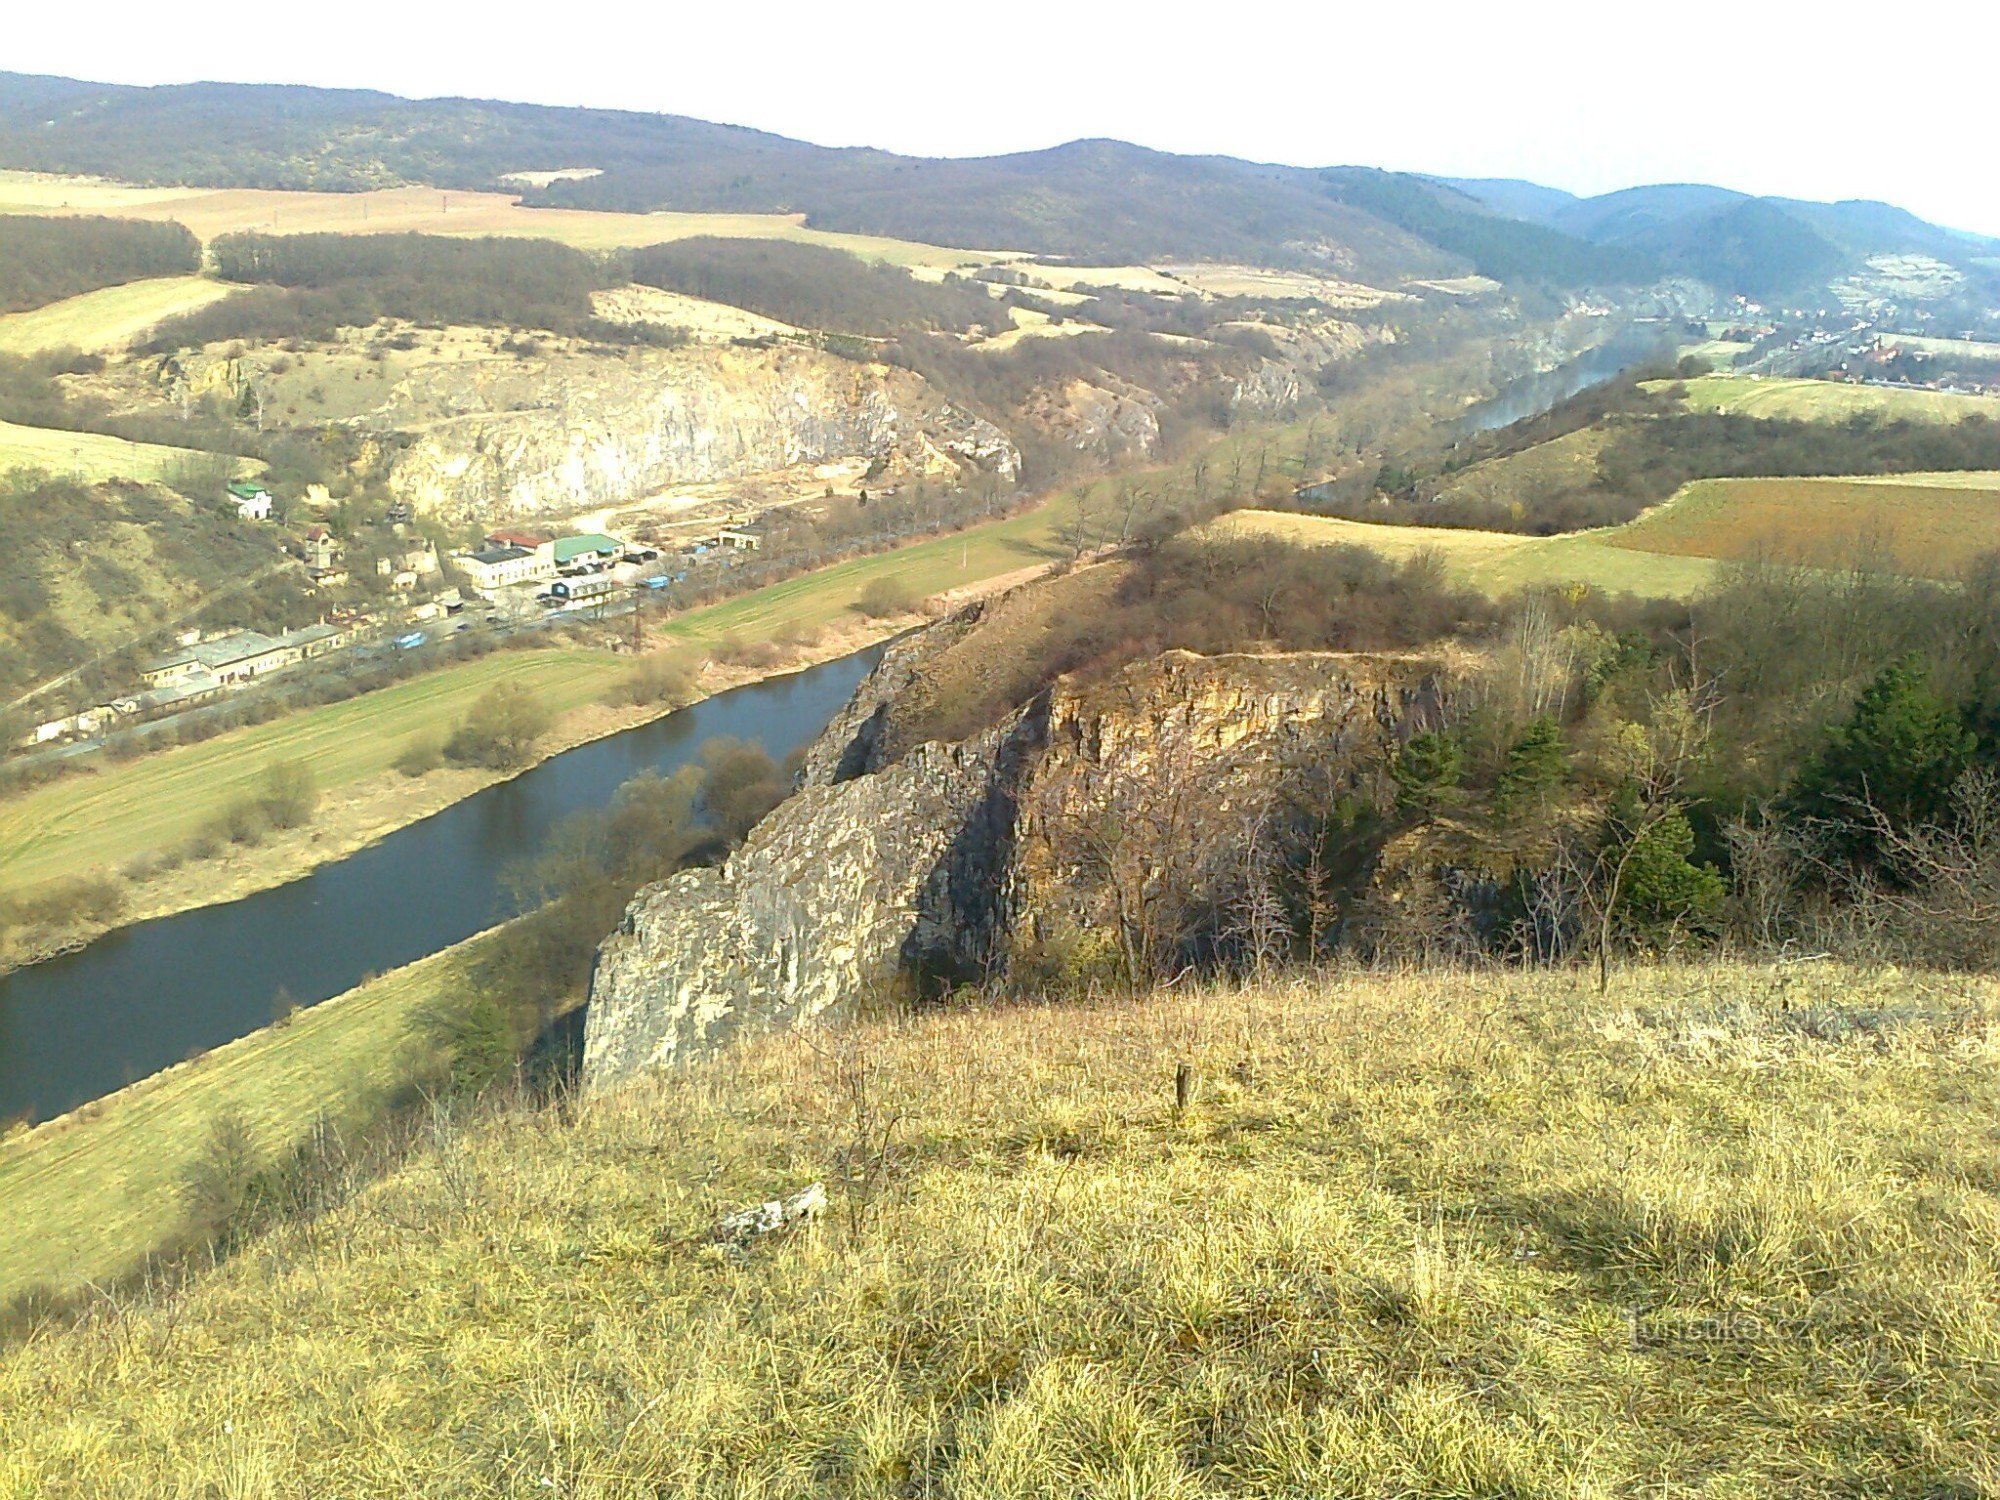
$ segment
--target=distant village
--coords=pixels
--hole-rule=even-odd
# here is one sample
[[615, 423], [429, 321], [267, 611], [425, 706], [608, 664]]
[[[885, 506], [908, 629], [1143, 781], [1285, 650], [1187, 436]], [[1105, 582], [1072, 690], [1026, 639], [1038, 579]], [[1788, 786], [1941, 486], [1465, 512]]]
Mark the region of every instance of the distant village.
[[1752, 376], [1806, 377], [1951, 395], [2000, 396], [2000, 346], [1975, 328], [1918, 335], [1885, 327], [1872, 309], [1850, 307], [1843, 311], [1774, 309], [1738, 297], [1729, 320], [1712, 328], [1719, 340], [1749, 346], [1733, 363], [1734, 371]]
[[[508, 630], [558, 618], [598, 613], [641, 590], [661, 593], [705, 563], [723, 565], [765, 546], [766, 528], [760, 520], [747, 519], [676, 541], [670, 549], [599, 533], [560, 535], [504, 528], [487, 533], [477, 547], [440, 556], [435, 544], [413, 529], [409, 507], [397, 504], [384, 517], [389, 545], [371, 548], [372, 571], [392, 601], [367, 607], [332, 601], [317, 623], [275, 632], [248, 628], [180, 632], [171, 647], [141, 661], [130, 693], [35, 724], [21, 743], [29, 748], [96, 736], [125, 723], [147, 722], [216, 701], [224, 695], [356, 646], [408, 652], [473, 622], [460, 618], [476, 603], [481, 623]], [[339, 589], [352, 581], [347, 549], [328, 525], [313, 521], [289, 533], [285, 545], [314, 591]], [[242, 521], [275, 525], [279, 498], [262, 482], [230, 482], [222, 499]], [[304, 496], [313, 513], [323, 513], [330, 497], [315, 485]]]
[[[469, 628], [468, 609], [479, 605], [478, 621], [503, 630], [601, 612], [639, 590], [661, 593], [703, 564], [722, 565], [763, 547], [767, 526], [750, 517], [662, 548], [598, 532], [560, 536], [502, 527], [487, 533], [477, 546], [441, 557], [429, 538], [415, 532], [409, 508], [396, 503], [384, 517], [389, 546], [372, 549], [372, 572], [396, 602], [369, 608], [332, 601], [318, 622], [290, 630], [185, 630], [169, 649], [141, 661], [131, 693], [36, 724], [21, 746], [48, 746], [175, 714], [353, 647], [374, 644], [385, 650], [417, 650], [441, 634]], [[312, 590], [338, 590], [352, 580], [346, 547], [325, 522], [308, 522], [286, 537], [286, 551], [301, 567]], [[221, 497], [242, 521], [276, 525], [279, 497], [257, 480], [235, 480]], [[324, 514], [331, 496], [310, 485], [303, 499], [314, 514]]]

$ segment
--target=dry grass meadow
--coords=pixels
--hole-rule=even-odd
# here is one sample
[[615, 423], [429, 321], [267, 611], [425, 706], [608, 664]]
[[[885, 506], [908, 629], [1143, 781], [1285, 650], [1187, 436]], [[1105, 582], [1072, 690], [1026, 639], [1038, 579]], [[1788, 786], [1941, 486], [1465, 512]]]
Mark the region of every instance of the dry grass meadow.
[[[0, 1495], [28, 1497], [661, 1496], [1969, 1496], [2000, 1494], [2000, 1197], [1994, 1130], [2000, 999], [1991, 983], [1806, 965], [1621, 971], [1606, 999], [1569, 974], [1330, 975], [1089, 1005], [947, 1010], [755, 1043], [664, 1079], [559, 1108], [505, 1102], [433, 1108], [415, 1154], [317, 1219], [274, 1229], [173, 1297], [105, 1296], [81, 1323], [31, 1335], [0, 1362]], [[717, 1214], [817, 1182], [832, 1200], [817, 1224], [734, 1251], [710, 1241]], [[1176, 1111], [1172, 1078], [1193, 1068], [1192, 1104]]]
[[0, 474], [16, 468], [40, 469], [57, 476], [91, 484], [112, 479], [161, 480], [175, 473], [178, 466], [208, 458], [190, 450], [155, 444], [133, 442], [110, 435], [35, 427], [0, 421]]
[[794, 240], [848, 251], [866, 259], [939, 270], [984, 264], [1006, 257], [1005, 252], [963, 250], [877, 236], [832, 233], [806, 228], [804, 215], [729, 213], [637, 213], [529, 208], [512, 195], [413, 187], [354, 193], [326, 193], [254, 189], [141, 188], [108, 181], [0, 171], [0, 212], [47, 214], [78, 213], [184, 223], [204, 243], [226, 233], [251, 230], [276, 233], [421, 233], [442, 235], [547, 238], [587, 251], [632, 248], [701, 235]]
[[1607, 593], [1652, 598], [1689, 598], [1713, 585], [1718, 565], [1710, 559], [1635, 551], [1615, 544], [1616, 529], [1543, 537], [1472, 529], [1379, 524], [1287, 512], [1241, 511], [1213, 524], [1222, 535], [1275, 537], [1300, 546], [1362, 546], [1399, 561], [1427, 553], [1438, 557], [1454, 580], [1497, 596], [1541, 586], [1582, 585]]
[[0, 353], [27, 355], [70, 347], [89, 352], [109, 352], [125, 347], [166, 320], [208, 306], [233, 294], [238, 289], [225, 283], [194, 276], [149, 279], [96, 290], [27, 311], [0, 317]]

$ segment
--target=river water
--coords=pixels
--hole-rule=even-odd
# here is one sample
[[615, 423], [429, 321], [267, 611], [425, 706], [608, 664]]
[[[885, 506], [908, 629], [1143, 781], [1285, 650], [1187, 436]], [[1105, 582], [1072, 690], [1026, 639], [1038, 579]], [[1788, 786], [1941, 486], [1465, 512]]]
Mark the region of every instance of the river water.
[[578, 810], [605, 806], [621, 783], [648, 769], [670, 772], [689, 762], [709, 738], [726, 735], [758, 744], [778, 760], [818, 735], [880, 655], [873, 649], [802, 672], [726, 692], [651, 723], [572, 749], [292, 883], [241, 899], [123, 928], [74, 953], [0, 977], [0, 1118], [48, 1118], [269, 1023], [284, 1003], [313, 1004], [352, 988], [363, 979], [439, 951], [509, 916], [498, 882], [508, 862], [537, 850], [554, 824]]
[[1500, 429], [1539, 415], [1596, 384], [1613, 379], [1625, 371], [1671, 352], [1672, 344], [1665, 331], [1631, 329], [1555, 369], [1517, 380], [1496, 396], [1469, 408], [1458, 421], [1461, 437]]

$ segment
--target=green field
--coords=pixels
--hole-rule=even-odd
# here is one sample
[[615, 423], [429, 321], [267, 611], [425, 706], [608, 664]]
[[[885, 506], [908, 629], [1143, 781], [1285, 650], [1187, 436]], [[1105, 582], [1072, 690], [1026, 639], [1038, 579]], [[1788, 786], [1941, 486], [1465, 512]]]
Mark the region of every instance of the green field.
[[269, 765], [302, 758], [313, 768], [321, 793], [334, 796], [359, 779], [384, 774], [410, 739], [426, 734], [442, 736], [481, 694], [500, 681], [524, 682], [558, 714], [599, 698], [609, 684], [630, 670], [628, 661], [608, 653], [566, 650], [500, 653], [409, 680], [338, 704], [315, 708], [124, 763], [106, 762], [94, 773], [67, 778], [0, 803], [0, 879], [7, 888], [30, 887], [53, 879], [114, 868], [137, 856], [182, 842], [233, 800], [251, 795]]
[[15, 468], [34, 468], [89, 483], [118, 479], [157, 481], [170, 477], [181, 462], [205, 459], [209, 456], [174, 447], [131, 442], [107, 435], [23, 426], [0, 421], [0, 474]]
[[205, 307], [232, 295], [239, 288], [197, 276], [150, 279], [97, 290], [28, 311], [0, 317], [0, 353], [27, 355], [60, 348], [75, 348], [90, 352], [108, 352], [126, 346], [167, 319]]
[[1232, 515], [1215, 524], [1220, 534], [1274, 537], [1305, 545], [1362, 546], [1401, 561], [1425, 552], [1440, 555], [1454, 580], [1497, 596], [1531, 587], [1582, 583], [1606, 593], [1655, 598], [1689, 598], [1711, 586], [1719, 566], [1706, 558], [1653, 554], [1632, 550], [1609, 540], [1616, 533], [1594, 532], [1545, 537], [1466, 529], [1386, 525], [1288, 513], [1248, 511]]
[[884, 576], [904, 579], [916, 595], [927, 596], [970, 585], [1053, 560], [1060, 554], [1055, 534], [1070, 505], [1066, 497], [1010, 518], [889, 552], [845, 562], [689, 614], [663, 627], [666, 636], [706, 646], [730, 640], [766, 639], [788, 630], [809, 630], [851, 617], [869, 583]]
[[1786, 565], [1829, 569], [1872, 561], [1911, 576], [1955, 580], [1977, 558], [2000, 549], [2000, 475], [1953, 475], [1940, 484], [1915, 475], [1864, 479], [1740, 479], [1700, 481], [1606, 538], [1612, 546], [1641, 553], [1742, 561], [1767, 560]]
[[422, 1005], [443, 990], [480, 940], [475, 938], [158, 1075], [0, 1147], [0, 1303], [36, 1285], [68, 1288], [118, 1277], [176, 1234], [181, 1221], [180, 1182], [202, 1148], [208, 1124], [222, 1112], [240, 1113], [262, 1147], [276, 1153], [294, 1141], [322, 1114], [338, 1121], [366, 1117], [413, 1076], [411, 1021]]
[[1710, 376], [1686, 382], [1688, 406], [1693, 409], [1737, 413], [1754, 417], [1820, 421], [1841, 421], [1861, 413], [1919, 421], [1955, 421], [1975, 414], [2000, 418], [2000, 398], [1966, 396], [1848, 384], [1834, 381]]

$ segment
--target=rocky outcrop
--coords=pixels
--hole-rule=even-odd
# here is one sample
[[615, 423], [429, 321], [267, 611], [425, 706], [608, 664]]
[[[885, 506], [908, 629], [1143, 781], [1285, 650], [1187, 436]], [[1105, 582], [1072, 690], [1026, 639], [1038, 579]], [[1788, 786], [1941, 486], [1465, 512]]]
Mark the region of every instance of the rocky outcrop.
[[1005, 840], [982, 831], [1016, 724], [970, 745], [924, 745], [887, 772], [799, 790], [720, 870], [693, 870], [642, 892], [599, 955], [586, 1024], [585, 1075], [595, 1085], [704, 1050], [743, 1029], [798, 1024], [894, 980], [902, 971], [963, 967], [990, 939], [994, 913], [983, 895], [994, 888], [991, 855]]
[[1055, 441], [1105, 467], [1156, 456], [1162, 440], [1158, 414], [1163, 404], [1156, 393], [1106, 377], [1101, 384], [1074, 378], [1061, 385], [1038, 389], [1025, 404], [1022, 415]]
[[402, 383], [376, 420], [413, 436], [394, 461], [389, 487], [421, 511], [455, 521], [566, 512], [634, 500], [670, 487], [736, 479], [801, 465], [862, 457], [899, 472], [952, 473], [974, 467], [1012, 478], [1019, 472], [1019, 452], [1000, 429], [951, 405], [911, 372], [848, 361], [815, 350], [781, 347], [766, 349], [708, 348], [638, 352], [621, 359], [567, 355], [545, 359], [443, 363], [418, 369]]
[[1429, 659], [1320, 654], [1202, 658], [1177, 651], [1089, 683], [1064, 679], [980, 737], [955, 745], [925, 743], [888, 760], [881, 729], [898, 696], [923, 674], [926, 659], [977, 630], [977, 608], [893, 648], [805, 760], [800, 790], [765, 821], [722, 869], [687, 872], [640, 893], [601, 952], [586, 1023], [585, 1076], [594, 1087], [701, 1051], [742, 1030], [797, 1025], [895, 986], [939, 987], [982, 977], [1115, 925], [1127, 869], [1142, 883], [1198, 874], [1188, 854], [1221, 849], [1286, 779], [1309, 767], [1330, 784], [1357, 785], [1380, 774], [1395, 743], [1439, 715], [1450, 673]]

